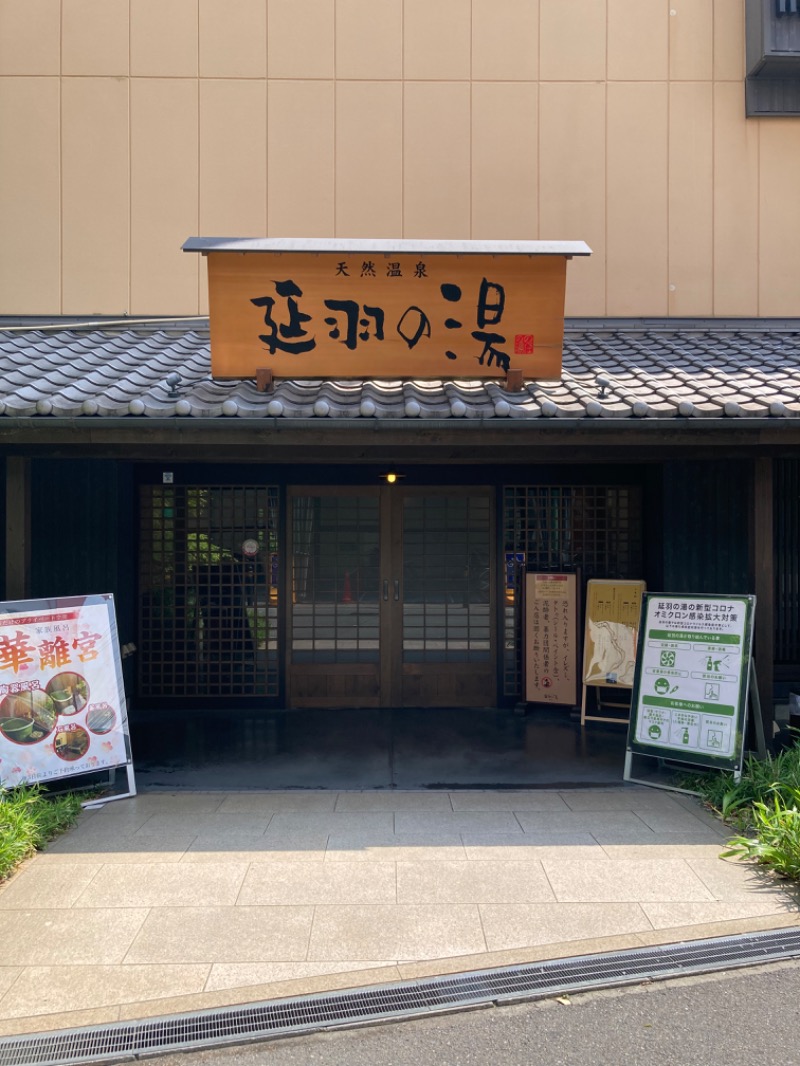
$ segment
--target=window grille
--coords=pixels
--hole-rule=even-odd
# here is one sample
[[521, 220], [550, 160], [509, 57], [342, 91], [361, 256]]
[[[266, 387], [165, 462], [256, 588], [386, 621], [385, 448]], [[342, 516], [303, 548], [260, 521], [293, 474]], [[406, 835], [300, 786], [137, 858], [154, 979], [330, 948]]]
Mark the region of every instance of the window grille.
[[503, 534], [505, 549], [505, 577], [503, 691], [507, 697], [520, 697], [522, 681], [521, 655], [522, 627], [520, 588], [524, 572], [573, 572], [580, 568], [583, 583], [591, 578], [637, 579], [642, 576], [642, 534], [641, 493], [637, 486], [556, 486], [512, 485], [503, 489]]
[[142, 486], [140, 498], [138, 693], [143, 697], [243, 696], [278, 697], [278, 487], [162, 486]]

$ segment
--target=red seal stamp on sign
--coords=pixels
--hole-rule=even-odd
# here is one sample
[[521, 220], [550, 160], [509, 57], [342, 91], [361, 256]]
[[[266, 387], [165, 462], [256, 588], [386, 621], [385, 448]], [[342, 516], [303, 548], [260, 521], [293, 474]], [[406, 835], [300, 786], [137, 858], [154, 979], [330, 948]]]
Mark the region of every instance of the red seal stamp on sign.
[[530, 334], [516, 334], [514, 342], [514, 354], [533, 354], [534, 350], [534, 335]]

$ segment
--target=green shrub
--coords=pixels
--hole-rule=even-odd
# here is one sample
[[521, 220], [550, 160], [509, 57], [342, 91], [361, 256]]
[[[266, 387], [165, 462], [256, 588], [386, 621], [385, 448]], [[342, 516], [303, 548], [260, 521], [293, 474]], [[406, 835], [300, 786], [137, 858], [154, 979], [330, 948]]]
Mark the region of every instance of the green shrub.
[[800, 880], [800, 742], [778, 754], [761, 760], [751, 755], [745, 760], [740, 781], [736, 783], [732, 772], [691, 774], [684, 777], [680, 786], [694, 791], [729, 824], [739, 831], [739, 835], [732, 839], [722, 857], [749, 858], [769, 866], [782, 876]]
[[745, 759], [740, 782], [735, 782], [733, 773], [729, 771], [685, 775], [681, 781], [681, 786], [699, 794], [705, 803], [717, 812], [725, 820], [744, 827], [749, 823], [751, 811], [756, 803], [766, 801], [773, 793], [788, 799], [800, 788], [800, 745], [796, 745], [775, 755], [768, 755], [763, 761], [752, 754]]
[[753, 836], [740, 835], [731, 840], [723, 856], [753, 859], [774, 869], [779, 875], [789, 878], [800, 879], [800, 811], [797, 806], [800, 801], [800, 788], [776, 790], [770, 801], [760, 800], [753, 804], [751, 815]]
[[0, 882], [4, 879], [28, 856], [75, 823], [81, 810], [81, 799], [71, 794], [54, 795], [43, 792], [40, 786], [22, 786], [9, 790], [0, 789]]

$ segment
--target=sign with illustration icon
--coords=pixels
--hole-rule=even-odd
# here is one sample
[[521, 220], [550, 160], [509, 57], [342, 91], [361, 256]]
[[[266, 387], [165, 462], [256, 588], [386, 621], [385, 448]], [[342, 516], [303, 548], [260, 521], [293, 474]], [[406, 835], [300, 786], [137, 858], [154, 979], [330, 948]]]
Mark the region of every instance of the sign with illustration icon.
[[639, 636], [631, 708], [628, 743], [629, 752], [701, 766], [738, 770], [742, 763], [751, 656], [755, 596], [696, 595], [648, 593], [643, 596], [643, 621]]
[[7, 788], [23, 783], [39, 783], [131, 765], [128, 724], [113, 598], [111, 594], [0, 603], [0, 786]]
[[[587, 721], [627, 722], [629, 708], [627, 694], [620, 698], [619, 690], [632, 690], [642, 599], [647, 585], [640, 580], [592, 579], [587, 582], [586, 595], [583, 672], [582, 676], [581, 721], [582, 728]], [[596, 709], [592, 711], [587, 704], [588, 691], [591, 686]], [[605, 712], [607, 708], [613, 709], [610, 715]]]

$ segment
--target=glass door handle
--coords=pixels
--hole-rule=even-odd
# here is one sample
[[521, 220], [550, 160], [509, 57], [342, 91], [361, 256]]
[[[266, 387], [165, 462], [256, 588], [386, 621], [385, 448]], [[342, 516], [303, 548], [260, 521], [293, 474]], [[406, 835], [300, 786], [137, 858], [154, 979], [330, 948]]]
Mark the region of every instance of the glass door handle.
[[399, 602], [400, 596], [400, 583], [399, 579], [394, 579], [394, 600]]
[[388, 584], [389, 586], [388, 580], [383, 580], [383, 597], [384, 601], [388, 601], [389, 597]]

